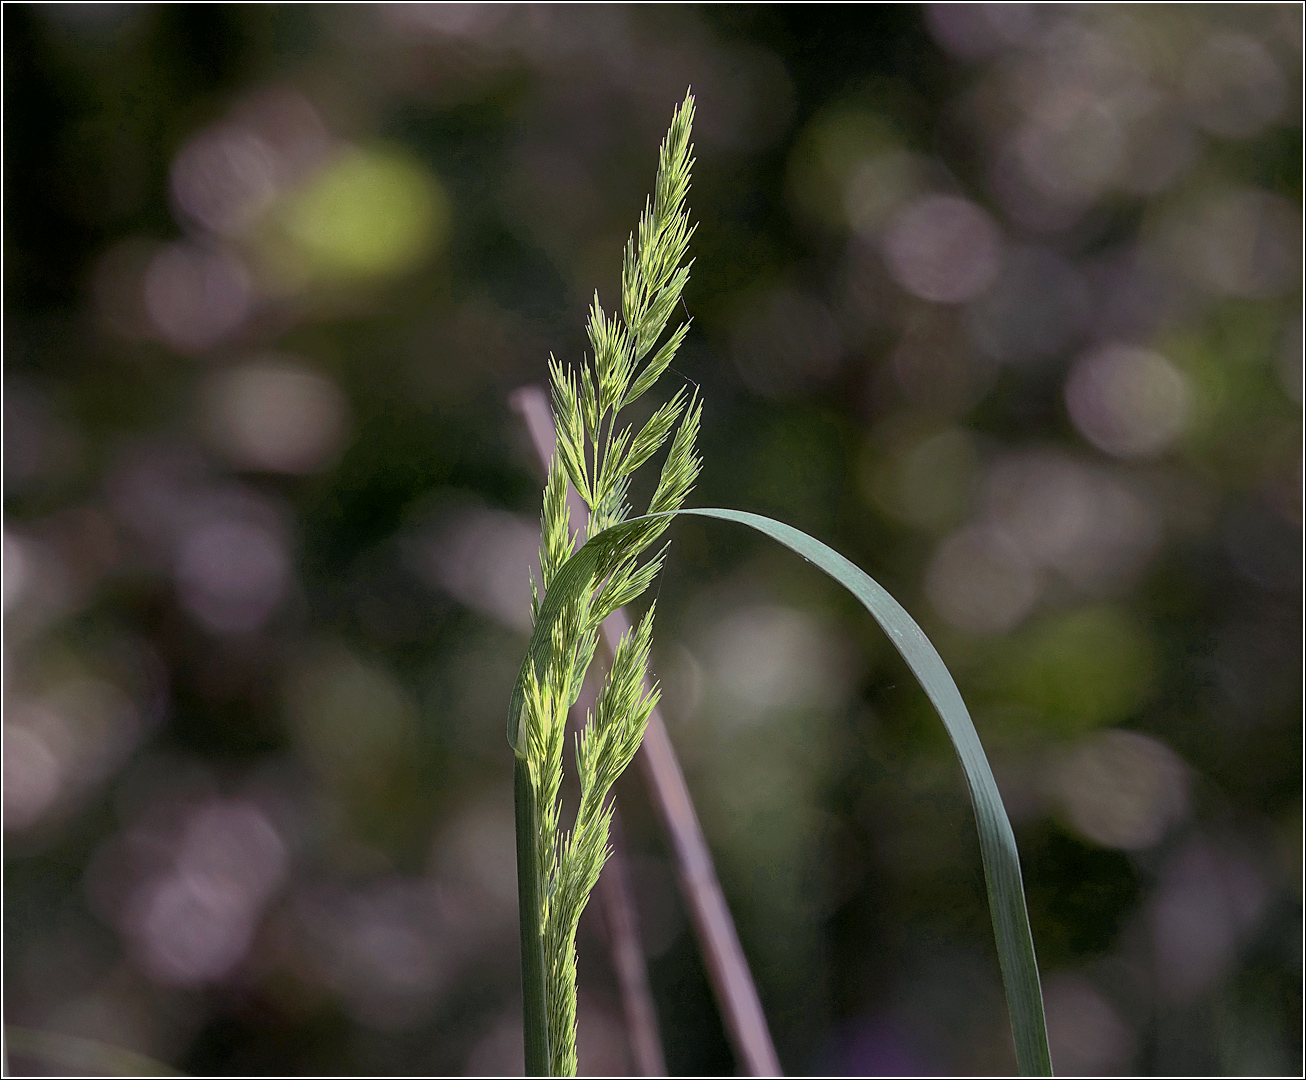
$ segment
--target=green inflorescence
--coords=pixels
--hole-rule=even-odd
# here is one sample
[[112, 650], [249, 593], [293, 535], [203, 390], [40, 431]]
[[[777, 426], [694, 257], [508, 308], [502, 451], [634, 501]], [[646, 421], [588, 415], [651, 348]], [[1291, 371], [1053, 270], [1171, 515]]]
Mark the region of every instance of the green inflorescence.
[[[539, 587], [532, 582], [533, 614], [577, 544], [566, 500], [568, 481], [589, 508], [586, 539], [631, 517], [628, 495], [631, 476], [671, 439], [648, 514], [679, 510], [702, 465], [694, 447], [702, 409], [696, 397], [680, 390], [637, 430], [618, 426], [618, 414], [652, 387], [673, 360], [689, 326], [680, 323], [657, 348], [690, 274], [686, 254], [692, 231], [685, 205], [693, 162], [690, 135], [695, 105], [690, 94], [676, 110], [661, 148], [655, 190], [624, 250], [621, 315], [605, 313], [595, 294], [587, 329], [593, 357], [576, 372], [549, 357], [557, 441], [544, 492]], [[642, 558], [672, 520], [668, 515], [637, 529], [598, 566], [589, 586], [568, 603], [554, 625], [547, 658], [527, 664], [524, 702], [516, 749], [527, 765], [535, 807], [536, 852], [546, 1000], [549, 1072], [566, 1077], [576, 1073], [576, 934], [578, 921], [607, 857], [611, 809], [605, 805], [607, 793], [635, 755], [659, 691], [645, 686], [654, 608], [621, 641], [599, 698], [576, 739], [576, 761], [581, 794], [574, 828], [564, 835], [559, 825], [565, 722], [594, 654], [600, 625], [609, 614], [643, 594], [661, 567], [666, 548]]]

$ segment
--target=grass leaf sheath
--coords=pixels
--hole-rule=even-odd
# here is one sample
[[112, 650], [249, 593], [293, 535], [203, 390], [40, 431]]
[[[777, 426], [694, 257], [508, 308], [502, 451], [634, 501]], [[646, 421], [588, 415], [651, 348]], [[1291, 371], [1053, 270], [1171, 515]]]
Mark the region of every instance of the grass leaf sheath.
[[[687, 247], [692, 231], [685, 208], [692, 158], [693, 98], [687, 94], [661, 147], [656, 186], [623, 255], [621, 316], [606, 314], [595, 296], [587, 329], [593, 354], [578, 374], [549, 358], [558, 443], [545, 486], [540, 558], [543, 593], [533, 587], [534, 633], [509, 706], [508, 738], [517, 757], [515, 786], [527, 1075], [574, 1075], [576, 1068], [576, 928], [607, 855], [610, 815], [605, 796], [634, 756], [659, 695], [656, 685], [645, 691], [653, 609], [621, 639], [602, 690], [575, 743], [580, 802], [573, 830], [560, 834], [558, 798], [566, 717], [593, 656], [602, 619], [646, 591], [667, 551], [646, 554], [677, 513], [734, 521], [763, 533], [810, 561], [851, 592], [887, 633], [936, 707], [958, 755], [975, 812], [990, 907], [1020, 1070], [1023, 1075], [1052, 1075], [1042, 1000], [1015, 839], [982, 746], [955, 683], [935, 649], [903, 608], [867, 574], [823, 543], [781, 522], [737, 510], [682, 508], [701, 467], [695, 447], [701, 409], [696, 398], [679, 391], [636, 432], [617, 423], [619, 411], [653, 386], [683, 339], [687, 323], [676, 327], [654, 354], [688, 276]], [[626, 498], [631, 474], [671, 440], [647, 514], [632, 518]], [[578, 551], [567, 510], [568, 481], [589, 506], [589, 523]]]

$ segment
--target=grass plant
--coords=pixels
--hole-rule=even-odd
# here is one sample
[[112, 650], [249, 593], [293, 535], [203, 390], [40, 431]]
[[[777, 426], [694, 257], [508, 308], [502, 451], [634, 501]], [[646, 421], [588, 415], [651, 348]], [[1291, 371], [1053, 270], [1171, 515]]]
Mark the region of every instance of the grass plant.
[[[560, 829], [560, 799], [566, 718], [593, 658], [602, 620], [646, 591], [666, 558], [666, 545], [650, 551], [678, 513], [743, 523], [787, 546], [846, 587], [882, 626], [933, 702], [958, 753], [976, 815], [990, 906], [1020, 1070], [1024, 1075], [1051, 1075], [1040, 988], [1014, 836], [972, 721], [945, 665], [916, 623], [871, 577], [823, 543], [783, 523], [742, 511], [683, 507], [702, 464], [694, 447], [702, 409], [696, 397], [680, 389], [637, 430], [618, 421], [621, 411], [654, 387], [686, 337], [687, 321], [662, 339], [689, 275], [688, 247], [693, 231], [686, 207], [692, 164], [693, 97], [686, 95], [661, 146], [655, 188], [623, 253], [620, 313], [607, 314], [595, 295], [587, 327], [592, 356], [575, 371], [549, 357], [557, 444], [544, 489], [539, 583], [532, 583], [533, 636], [509, 705], [508, 738], [515, 754], [515, 789], [526, 1074], [570, 1076], [576, 1072], [576, 933], [578, 921], [608, 855], [610, 788], [635, 755], [659, 692], [646, 678], [654, 607], [620, 640], [601, 691], [574, 743], [580, 798], [572, 830]], [[630, 479], [670, 440], [658, 482], [645, 514], [633, 516], [628, 500]], [[573, 529], [568, 508], [568, 483], [590, 511], [584, 529]]]

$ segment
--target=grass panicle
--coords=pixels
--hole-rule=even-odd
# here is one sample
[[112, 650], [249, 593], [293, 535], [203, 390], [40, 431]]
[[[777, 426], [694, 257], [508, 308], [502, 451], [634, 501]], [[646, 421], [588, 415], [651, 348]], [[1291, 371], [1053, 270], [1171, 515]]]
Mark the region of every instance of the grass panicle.
[[[574, 1075], [576, 1068], [576, 928], [607, 856], [611, 815], [606, 795], [637, 751], [659, 690], [646, 679], [654, 609], [617, 643], [605, 684], [574, 743], [581, 800], [571, 832], [560, 834], [558, 804], [566, 716], [579, 695], [605, 617], [644, 593], [663, 562], [667, 548], [644, 556], [678, 513], [745, 524], [795, 551], [848, 589], [884, 629], [937, 709], [959, 758], [975, 812], [992, 918], [1020, 1071], [1027, 1075], [1049, 1075], [1051, 1068], [1039, 979], [1012, 829], [973, 723], [949, 672], [919, 627], [879, 584], [831, 548], [788, 525], [742, 511], [683, 507], [702, 465], [695, 448], [702, 412], [697, 396], [679, 390], [636, 431], [618, 423], [618, 413], [655, 384], [683, 339], [688, 324], [678, 325], [654, 353], [688, 278], [687, 245], [693, 232], [685, 207], [691, 173], [693, 98], [687, 94], [660, 149], [656, 187], [623, 254], [621, 317], [606, 314], [595, 296], [587, 325], [592, 357], [575, 372], [550, 358], [557, 441], [545, 488], [540, 557], [543, 598], [533, 591], [534, 629], [509, 712], [509, 740], [516, 751], [524, 1011], [528, 1074]], [[628, 497], [631, 475], [671, 440], [646, 514], [632, 518]], [[584, 538], [573, 532], [567, 508], [568, 481], [589, 508]]]
[[[596, 293], [586, 323], [591, 355], [576, 371], [549, 357], [557, 442], [544, 492], [540, 554], [541, 581], [532, 585], [532, 612], [538, 618], [542, 602], [577, 543], [630, 519], [629, 489], [632, 475], [670, 442], [649, 511], [678, 510], [702, 466], [694, 447], [702, 409], [694, 396], [681, 389], [638, 429], [619, 423], [619, 414], [656, 384], [683, 342], [689, 323], [677, 325], [656, 350], [688, 279], [687, 247], [694, 230], [685, 207], [693, 163], [690, 140], [695, 102], [689, 94], [676, 112], [660, 150], [655, 190], [624, 250], [620, 314], [605, 312]], [[530, 935], [543, 944], [544, 1032], [532, 1031], [531, 1004], [527, 1004], [528, 1071], [575, 1074], [576, 928], [607, 856], [610, 815], [606, 796], [637, 750], [659, 692], [644, 692], [653, 615], [652, 609], [621, 643], [597, 702], [576, 739], [575, 758], [581, 794], [575, 825], [563, 836], [559, 827], [564, 734], [568, 709], [576, 702], [605, 617], [645, 593], [662, 564], [666, 547], [644, 558], [667, 524], [657, 518], [631, 533], [622, 545], [608, 550], [584, 587], [572, 595], [550, 628], [544, 662], [532, 657], [524, 669], [523, 699], [510, 738], [528, 777], [536, 827], [534, 856], [539, 911], [523, 921], [524, 957]], [[567, 505], [568, 482], [589, 508], [584, 538], [574, 534]]]

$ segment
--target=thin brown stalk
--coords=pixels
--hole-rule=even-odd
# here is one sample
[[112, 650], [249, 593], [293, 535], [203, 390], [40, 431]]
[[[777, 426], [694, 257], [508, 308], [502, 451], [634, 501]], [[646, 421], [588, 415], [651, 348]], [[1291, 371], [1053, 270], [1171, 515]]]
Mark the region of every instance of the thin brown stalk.
[[[682, 895], [690, 913], [708, 974], [729, 1036], [743, 1069], [752, 1076], [781, 1076], [780, 1066], [756, 989], [680, 766], [659, 709], [653, 709], [637, 759], [670, 846]], [[547, 396], [538, 386], [525, 386], [514, 392], [510, 404], [524, 418], [537, 458], [546, 465], [553, 455], [556, 435]], [[601, 639], [609, 659], [630, 624], [624, 610], [618, 609], [603, 623]], [[584, 522], [584, 508], [572, 501], [572, 522]]]
[[629, 871], [629, 860], [620, 816], [614, 808], [610, 829], [611, 854], [601, 873], [597, 888], [609, 940], [612, 964], [618, 980], [631, 1050], [637, 1073], [644, 1076], [666, 1076], [667, 1071], [662, 1042], [637, 920], [638, 916]]

